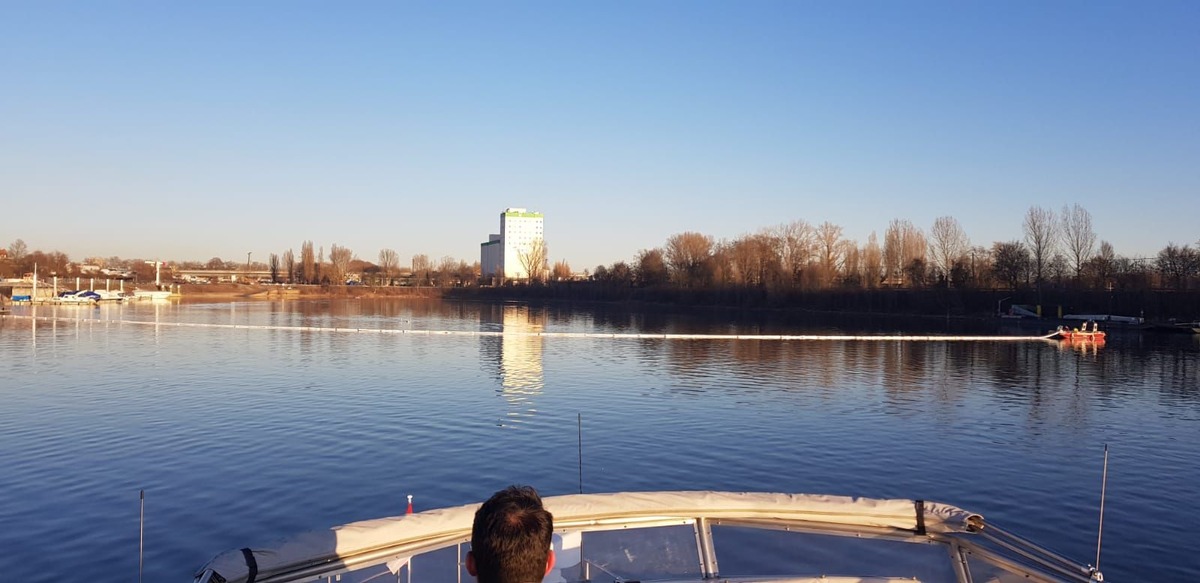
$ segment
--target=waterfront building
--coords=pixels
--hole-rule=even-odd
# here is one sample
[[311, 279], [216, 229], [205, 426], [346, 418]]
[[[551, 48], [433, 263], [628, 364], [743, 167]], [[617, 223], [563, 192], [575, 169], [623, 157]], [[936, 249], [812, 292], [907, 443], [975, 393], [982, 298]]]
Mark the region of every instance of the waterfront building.
[[502, 242], [502, 238], [500, 234], [491, 234], [488, 241], [481, 244], [481, 256], [480, 261], [482, 277], [486, 279], [496, 279], [502, 272], [502, 259], [503, 255]]
[[481, 275], [496, 282], [507, 280], [527, 280], [531, 278], [530, 270], [534, 271], [535, 276], [543, 276], [549, 264], [543, 236], [543, 213], [531, 212], [524, 208], [508, 208], [500, 214], [500, 233], [489, 235], [489, 240], [481, 244]]

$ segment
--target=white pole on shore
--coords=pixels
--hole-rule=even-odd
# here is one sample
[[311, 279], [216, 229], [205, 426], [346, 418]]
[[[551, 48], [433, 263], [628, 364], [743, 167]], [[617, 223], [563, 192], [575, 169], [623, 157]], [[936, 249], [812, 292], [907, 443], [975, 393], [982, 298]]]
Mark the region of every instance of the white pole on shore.
[[54, 276], [53, 279], [53, 297], [57, 297], [58, 293], [58, 276]]
[[31, 300], [35, 300], [37, 296], [38, 279], [37, 274], [37, 265], [35, 262], [34, 266], [33, 279], [33, 284], [32, 291]]
[[73, 289], [78, 290], [82, 289], [81, 288], [81, 284], [80, 282], [81, 278], [77, 276], [76, 279], [75, 288]]

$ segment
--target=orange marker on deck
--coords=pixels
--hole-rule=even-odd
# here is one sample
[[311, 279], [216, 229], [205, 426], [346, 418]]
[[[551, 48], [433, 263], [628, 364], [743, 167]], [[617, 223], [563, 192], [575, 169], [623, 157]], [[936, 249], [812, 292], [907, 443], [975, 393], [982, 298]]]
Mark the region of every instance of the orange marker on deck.
[[409, 494], [407, 497], [407, 507], [406, 514], [413, 514], [413, 495]]

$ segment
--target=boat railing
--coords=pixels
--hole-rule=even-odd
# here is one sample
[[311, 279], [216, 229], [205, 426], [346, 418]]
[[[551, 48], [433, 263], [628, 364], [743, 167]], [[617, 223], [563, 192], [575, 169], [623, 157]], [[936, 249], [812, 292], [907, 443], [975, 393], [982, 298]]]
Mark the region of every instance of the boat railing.
[[[555, 518], [554, 548], [558, 563], [545, 583], [711, 580], [793, 582], [808, 581], [837, 582], [842, 575], [846, 581], [922, 581], [926, 583], [1017, 582], [1085, 582], [1103, 580], [1087, 567], [984, 522], [983, 518], [952, 506], [928, 502], [797, 495], [665, 492], [618, 495], [576, 495], [545, 498]], [[464, 568], [475, 504], [406, 516], [363, 522], [303, 535], [273, 548], [241, 549], [220, 554], [197, 572], [195, 583], [266, 583], [335, 582], [466, 583], [472, 580]]]

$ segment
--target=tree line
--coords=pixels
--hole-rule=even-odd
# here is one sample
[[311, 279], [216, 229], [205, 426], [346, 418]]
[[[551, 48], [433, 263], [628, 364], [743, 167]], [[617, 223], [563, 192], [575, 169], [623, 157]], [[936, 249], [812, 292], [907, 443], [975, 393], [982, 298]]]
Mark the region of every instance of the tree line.
[[427, 254], [413, 254], [407, 270], [401, 267], [399, 253], [391, 248], [380, 249], [375, 263], [359, 259], [351, 249], [336, 244], [331, 245], [327, 262], [323, 245], [315, 250], [312, 240], [306, 240], [300, 246], [299, 256], [291, 249], [269, 256], [267, 265], [272, 283], [343, 285], [356, 283], [381, 286], [408, 285], [448, 287], [475, 285], [479, 278], [479, 262], [470, 263], [446, 255], [435, 263]]
[[[927, 232], [906, 219], [892, 219], [880, 239], [873, 231], [864, 244], [845, 237], [843, 227], [827, 221], [815, 225], [799, 219], [725, 241], [692, 230], [670, 236], [661, 247], [641, 250], [632, 260], [598, 266], [583, 278], [602, 286], [698, 290], [751, 289], [770, 294], [826, 290], [915, 289], [1000, 289], [1041, 291], [1045, 288], [1089, 290], [1193, 289], [1200, 283], [1200, 245], [1169, 243], [1152, 258], [1119, 256], [1109, 242], [1097, 239], [1088, 210], [1078, 204], [1065, 206], [1059, 212], [1034, 205], [1024, 215], [1021, 238], [993, 243], [988, 247], [973, 244], [955, 217], [937, 217]], [[259, 263], [228, 261], [215, 257], [206, 262], [179, 262], [171, 265], [182, 269], [267, 270], [274, 283], [344, 285], [352, 282], [371, 285], [474, 286], [480, 282], [480, 265], [445, 256], [436, 262], [423, 254], [412, 255], [407, 271], [401, 267], [399, 254], [392, 248], [380, 249], [376, 262], [361, 260], [348, 248], [334, 243], [328, 252], [305, 239], [297, 252], [290, 248]], [[80, 268], [61, 252], [32, 251], [18, 238], [0, 259], [0, 276], [12, 277], [31, 272], [35, 262], [46, 275], [81, 275]], [[543, 242], [527, 262], [532, 284], [549, 284], [580, 279], [563, 259], [550, 265]], [[84, 264], [126, 268], [141, 278], [153, 274], [153, 261], [87, 258]]]
[[881, 242], [874, 231], [863, 244], [843, 237], [843, 228], [828, 221], [815, 225], [801, 219], [721, 242], [697, 231], [672, 234], [663, 246], [640, 251], [632, 262], [621, 261], [595, 267], [590, 278], [606, 285], [695, 289], [749, 288], [782, 292], [844, 289], [849, 290], [884, 288], [919, 289], [933, 288], [1039, 290], [1045, 287], [1096, 290], [1166, 288], [1183, 290], [1195, 287], [1200, 276], [1200, 246], [1170, 243], [1150, 259], [1119, 256], [1109, 242], [1097, 239], [1089, 212], [1079, 204], [1064, 206], [1060, 212], [1034, 205], [1024, 216], [1022, 238], [992, 243], [990, 247], [974, 245], [955, 217], [937, 217], [927, 233], [906, 219], [891, 220]]
[[[237, 261], [214, 257], [206, 261], [174, 261], [167, 263], [168, 270], [268, 271], [270, 283], [344, 285], [350, 282], [372, 285], [412, 285], [448, 287], [477, 285], [479, 278], [479, 262], [471, 263], [447, 256], [435, 261], [425, 254], [414, 254], [407, 267], [402, 267], [399, 254], [391, 248], [380, 249], [377, 263], [361, 260], [347, 247], [336, 244], [331, 245], [327, 256], [324, 246], [318, 247], [309, 239], [300, 244], [298, 254], [292, 249], [270, 254], [266, 261]], [[23, 239], [18, 239], [0, 251], [0, 278], [14, 278], [32, 274], [36, 264], [40, 276], [72, 277], [93, 274], [89, 269], [119, 270], [129, 273], [138, 281], [153, 281], [155, 274], [154, 260], [89, 257], [77, 263], [61, 252], [30, 251]]]

